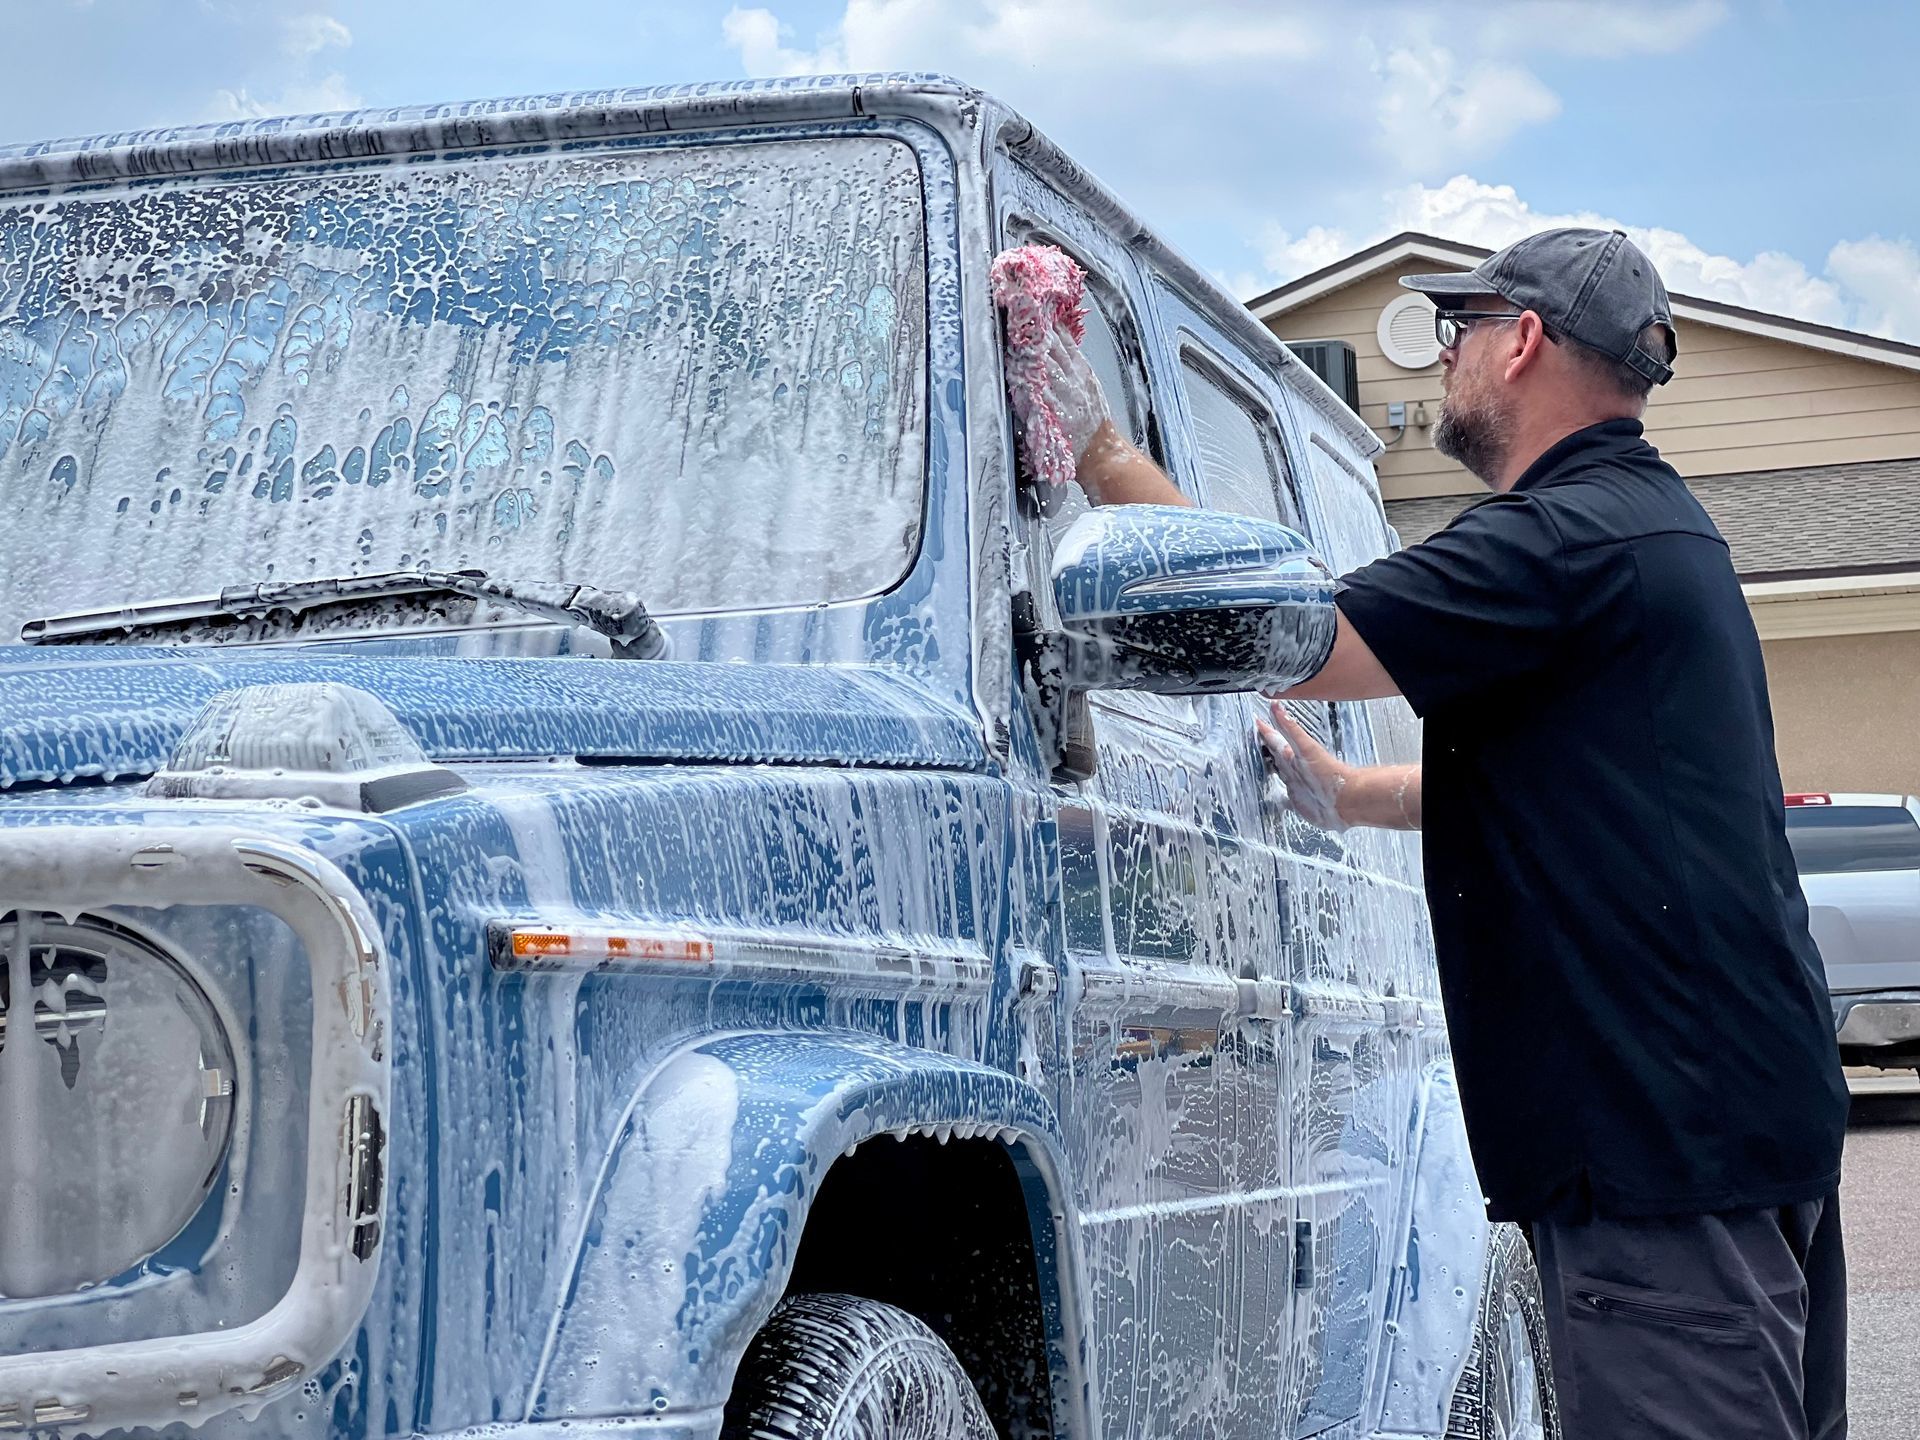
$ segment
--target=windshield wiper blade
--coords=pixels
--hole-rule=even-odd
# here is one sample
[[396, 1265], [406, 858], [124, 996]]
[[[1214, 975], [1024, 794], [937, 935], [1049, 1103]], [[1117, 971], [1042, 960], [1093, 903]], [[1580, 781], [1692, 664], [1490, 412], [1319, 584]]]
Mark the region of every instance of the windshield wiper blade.
[[453, 594], [506, 605], [547, 620], [584, 627], [609, 638], [617, 656], [652, 660], [666, 654], [667, 638], [636, 593], [556, 581], [501, 580], [475, 569], [455, 571], [408, 571], [231, 586], [213, 596], [146, 602], [29, 620], [21, 629], [21, 641], [30, 644], [80, 644], [114, 633], [190, 624], [217, 617], [241, 617], [282, 611], [296, 615], [307, 610], [413, 595]]

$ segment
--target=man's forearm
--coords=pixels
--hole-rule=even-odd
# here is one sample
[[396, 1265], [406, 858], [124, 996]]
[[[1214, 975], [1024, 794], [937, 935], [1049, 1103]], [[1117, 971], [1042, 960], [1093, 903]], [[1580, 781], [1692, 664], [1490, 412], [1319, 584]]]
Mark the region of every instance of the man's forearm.
[[1188, 506], [1193, 502], [1183, 495], [1155, 462], [1118, 432], [1110, 420], [1101, 425], [1080, 459], [1077, 470], [1078, 481], [1095, 505], [1153, 504]]
[[1363, 767], [1349, 772], [1339, 793], [1338, 808], [1340, 818], [1347, 826], [1407, 830], [1420, 830], [1422, 814], [1422, 771], [1419, 765]]

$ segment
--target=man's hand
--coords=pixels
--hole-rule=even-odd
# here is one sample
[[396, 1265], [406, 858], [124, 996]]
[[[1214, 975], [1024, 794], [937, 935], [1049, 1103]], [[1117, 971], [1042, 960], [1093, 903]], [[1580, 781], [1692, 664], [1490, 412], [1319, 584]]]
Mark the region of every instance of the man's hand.
[[1286, 805], [1312, 825], [1337, 832], [1355, 826], [1413, 830], [1421, 828], [1421, 766], [1355, 767], [1342, 762], [1299, 725], [1278, 700], [1272, 703], [1272, 723], [1260, 722], [1257, 728], [1269, 765], [1286, 786]]
[[1049, 340], [1046, 359], [1046, 398], [1058, 417], [1076, 458], [1075, 480], [1094, 505], [1136, 504], [1191, 505], [1155, 462], [1130, 442], [1113, 421], [1101, 382], [1079, 348], [1057, 332]]
[[1056, 414], [1076, 460], [1084, 455], [1102, 427], [1111, 425], [1111, 413], [1102, 385], [1085, 356], [1069, 337], [1056, 330], [1048, 336], [1044, 365], [1047, 399]]
[[1340, 810], [1340, 798], [1358, 771], [1333, 755], [1296, 722], [1280, 701], [1272, 702], [1272, 723], [1258, 722], [1258, 731], [1269, 765], [1285, 785], [1287, 807], [1315, 826], [1335, 832], [1349, 827]]

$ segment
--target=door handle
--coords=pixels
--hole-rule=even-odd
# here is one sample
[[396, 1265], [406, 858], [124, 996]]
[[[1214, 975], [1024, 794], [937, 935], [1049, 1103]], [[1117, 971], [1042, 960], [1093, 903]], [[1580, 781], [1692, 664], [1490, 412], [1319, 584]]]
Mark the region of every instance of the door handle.
[[1058, 975], [1051, 965], [1037, 958], [1025, 957], [1018, 962], [1017, 975], [1017, 991], [1021, 998], [1044, 999], [1054, 994], [1058, 987]]
[[1241, 979], [1236, 982], [1238, 993], [1237, 1013], [1241, 1018], [1271, 1021], [1277, 1021], [1291, 1017], [1294, 1012], [1292, 1004], [1292, 987], [1288, 982], [1250, 979]]

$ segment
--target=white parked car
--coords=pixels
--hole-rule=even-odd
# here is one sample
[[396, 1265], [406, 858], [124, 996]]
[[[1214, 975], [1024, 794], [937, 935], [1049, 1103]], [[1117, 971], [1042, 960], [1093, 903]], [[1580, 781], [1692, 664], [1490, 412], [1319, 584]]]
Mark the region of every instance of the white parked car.
[[1787, 831], [1810, 910], [1811, 928], [1825, 967], [1844, 1064], [1920, 1070], [1920, 802], [1910, 795], [1817, 792], [1786, 795]]

